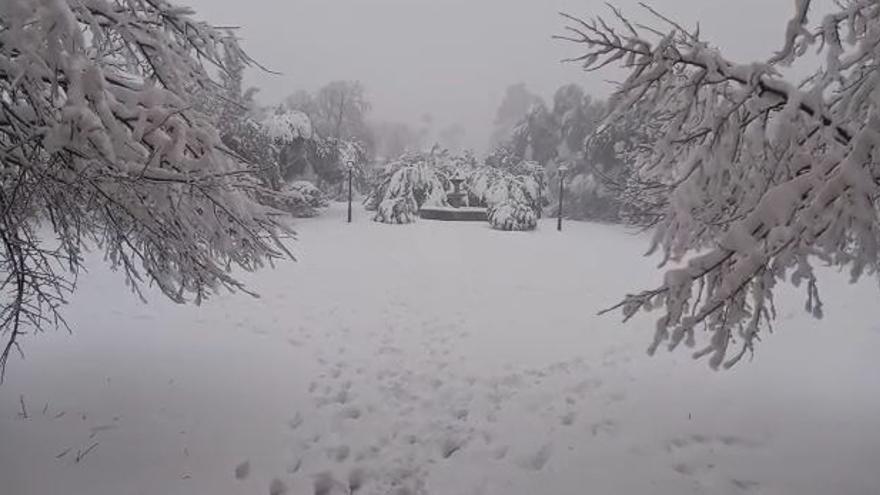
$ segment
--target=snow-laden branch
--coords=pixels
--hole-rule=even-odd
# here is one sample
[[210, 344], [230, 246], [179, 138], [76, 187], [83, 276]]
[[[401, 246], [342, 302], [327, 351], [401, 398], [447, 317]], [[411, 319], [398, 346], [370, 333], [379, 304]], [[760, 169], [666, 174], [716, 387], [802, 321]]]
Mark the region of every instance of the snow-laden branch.
[[0, 298], [1, 370], [21, 334], [63, 322], [59, 311], [73, 285], [87, 243], [97, 242], [114, 268], [121, 268], [132, 291], [140, 294], [143, 283], [154, 284], [175, 302], [200, 301], [219, 288], [245, 289], [229, 272], [234, 265], [251, 271], [287, 253], [280, 240], [276, 213], [254, 201], [263, 191], [255, 166], [245, 163], [222, 144], [210, 119], [196, 109], [195, 99], [221, 98], [219, 75], [252, 62], [229, 33], [193, 19], [191, 11], [160, 0], [6, 0], [0, 3], [0, 232]]
[[[665, 343], [672, 349], [683, 342], [696, 345], [695, 329], [700, 325], [713, 335], [695, 356], [711, 355], [711, 366], [733, 366], [752, 348], [761, 331], [774, 318], [773, 289], [778, 281], [787, 279], [796, 285], [807, 282], [807, 309], [819, 318], [823, 311], [812, 266], [815, 259], [849, 268], [854, 280], [880, 267], [878, 222], [880, 118], [876, 88], [880, 79], [880, 4], [869, 0], [844, 2], [813, 31], [807, 29], [810, 1], [799, 0], [794, 18], [788, 25], [783, 48], [766, 63], [734, 64], [694, 33], [657, 14], [670, 31], [666, 33], [636, 25], [612, 8], [620, 29], [599, 18], [588, 22], [568, 15], [566, 40], [586, 46], [586, 54], [575, 59], [589, 70], [620, 62], [631, 74], [618, 88], [606, 126], [639, 120], [650, 126], [651, 146], [640, 147], [631, 155], [636, 174], [645, 181], [665, 183], [669, 195], [662, 205], [652, 250], [663, 249], [666, 261], [682, 265], [666, 272], [663, 285], [656, 289], [629, 296], [619, 305], [628, 319], [640, 310], [664, 307], [650, 352]], [[826, 54], [823, 68], [798, 87], [783, 80], [775, 65], [796, 61], [814, 43]]]

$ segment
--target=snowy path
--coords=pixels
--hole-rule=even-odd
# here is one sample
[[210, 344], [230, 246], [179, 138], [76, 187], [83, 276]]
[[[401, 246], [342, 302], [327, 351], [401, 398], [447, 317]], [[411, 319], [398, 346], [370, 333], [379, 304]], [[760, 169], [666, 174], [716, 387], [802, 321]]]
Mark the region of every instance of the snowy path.
[[[342, 224], [342, 208], [335, 207], [323, 218], [299, 221], [298, 259], [246, 279], [262, 298], [226, 294], [199, 308], [174, 306], [154, 296], [146, 306], [122, 290], [121, 279], [95, 262], [68, 312], [77, 335], [53, 334], [27, 343], [28, 360], [13, 362], [7, 383], [0, 388], [0, 485], [4, 494], [263, 494], [288, 488], [291, 494], [380, 494], [535, 494], [632, 493], [875, 494], [880, 488], [880, 395], [880, 368], [874, 354], [880, 343], [880, 310], [876, 285], [848, 286], [839, 276], [825, 282], [827, 318], [819, 323], [802, 316], [800, 294], [783, 294], [777, 332], [760, 345], [756, 360], [727, 373], [714, 373], [682, 353], [648, 358], [644, 352], [651, 334], [649, 318], [621, 327], [616, 317], [595, 318], [595, 311], [657, 278], [650, 261], [638, 258], [645, 241], [612, 227], [572, 223], [559, 235], [548, 222], [535, 233], [496, 233], [483, 225], [423, 221], [413, 226], [374, 225], [362, 212], [354, 225]], [[20, 417], [22, 395], [28, 418]]]

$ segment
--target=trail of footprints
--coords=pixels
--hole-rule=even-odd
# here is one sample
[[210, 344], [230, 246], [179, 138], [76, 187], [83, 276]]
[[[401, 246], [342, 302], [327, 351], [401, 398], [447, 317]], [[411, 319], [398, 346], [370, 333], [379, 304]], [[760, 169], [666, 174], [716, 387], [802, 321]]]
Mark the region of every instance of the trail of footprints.
[[[311, 354], [321, 370], [307, 388], [313, 401], [292, 414], [287, 427], [292, 439], [287, 476], [309, 479], [314, 495], [363, 494], [417, 495], [426, 493], [426, 482], [433, 464], [452, 461], [465, 450], [485, 455], [486, 462], [506, 462], [528, 471], [539, 471], [554, 460], [554, 439], [570, 439], [572, 430], [583, 432], [583, 438], [617, 436], [620, 426], [607, 411], [627, 399], [624, 392], [608, 389], [599, 375], [627, 363], [627, 349], [609, 349], [594, 369], [581, 357], [535, 369], [514, 370], [497, 377], [470, 377], [459, 372], [464, 357], [456, 355], [456, 350], [468, 336], [461, 321], [448, 324], [425, 322], [415, 329], [403, 326], [407, 309], [401, 306], [386, 314], [386, 328], [366, 330], [354, 340], [352, 326], [341, 326], [318, 340], [303, 326], [287, 342]], [[506, 419], [529, 416], [529, 424], [544, 430], [537, 436], [546, 440], [529, 448], [505, 441], [501, 426]], [[683, 476], [697, 475], [702, 467], [690, 461], [685, 452], [690, 445], [701, 445], [696, 439], [670, 441], [668, 453], [677, 459], [672, 468]], [[746, 491], [754, 486], [750, 480], [735, 480]]]
[[760, 488], [760, 482], [749, 479], [730, 475], [719, 468], [719, 461], [724, 458], [732, 456], [747, 456], [762, 446], [762, 443], [732, 435], [714, 436], [695, 434], [693, 435], [671, 439], [665, 446], [672, 460], [672, 467], [677, 474], [690, 479], [703, 491], [718, 491], [751, 492]]

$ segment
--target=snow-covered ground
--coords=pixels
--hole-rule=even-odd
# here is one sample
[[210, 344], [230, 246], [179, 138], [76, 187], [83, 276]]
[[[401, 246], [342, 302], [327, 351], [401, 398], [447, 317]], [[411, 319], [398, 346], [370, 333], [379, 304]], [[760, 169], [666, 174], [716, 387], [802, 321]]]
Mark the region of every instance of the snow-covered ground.
[[0, 490], [4, 495], [277, 494], [343, 494], [353, 483], [358, 494], [689, 494], [875, 494], [880, 492], [880, 365], [880, 294], [873, 280], [851, 287], [841, 275], [823, 273], [827, 318], [817, 322], [802, 314], [802, 295], [789, 290], [780, 295], [777, 329], [760, 344], [756, 358], [728, 372], [713, 372], [683, 352], [646, 357], [652, 314], [624, 327], [617, 316], [595, 317], [595, 313], [628, 291], [652, 285], [659, 277], [652, 260], [639, 257], [646, 240], [615, 227], [569, 222], [561, 234], [548, 219], [533, 233], [497, 232], [482, 223], [421, 222], [406, 226], [375, 224], [361, 211], [352, 225], [344, 224], [342, 206], [336, 204], [323, 218], [298, 221], [297, 262], [245, 277], [260, 299], [240, 294], [219, 296], [200, 308], [174, 306], [153, 293], [147, 306], [139, 302], [95, 256], [67, 313], [76, 335], [50, 334], [26, 341], [27, 360], [14, 360], [0, 392]]

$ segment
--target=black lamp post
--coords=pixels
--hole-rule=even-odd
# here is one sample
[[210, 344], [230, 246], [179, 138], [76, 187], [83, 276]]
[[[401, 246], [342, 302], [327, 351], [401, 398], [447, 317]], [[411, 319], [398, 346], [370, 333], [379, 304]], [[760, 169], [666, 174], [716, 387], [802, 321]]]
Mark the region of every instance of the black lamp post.
[[557, 229], [559, 231], [563, 230], [562, 229], [563, 203], [564, 189], [564, 179], [568, 169], [565, 165], [558, 167], [559, 177], [559, 197]]
[[537, 211], [537, 218], [540, 219], [542, 218], [542, 212], [543, 206], [542, 202], [543, 188], [545, 184], [544, 174], [544, 170], [542, 170], [541, 175], [541, 181], [538, 185]]
[[348, 199], [347, 220], [348, 224], [352, 222], [352, 182], [353, 170], [354, 166], [353, 162], [348, 162]]

